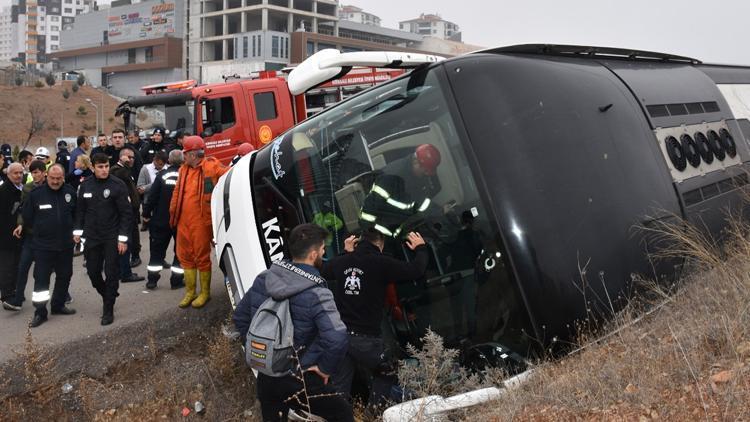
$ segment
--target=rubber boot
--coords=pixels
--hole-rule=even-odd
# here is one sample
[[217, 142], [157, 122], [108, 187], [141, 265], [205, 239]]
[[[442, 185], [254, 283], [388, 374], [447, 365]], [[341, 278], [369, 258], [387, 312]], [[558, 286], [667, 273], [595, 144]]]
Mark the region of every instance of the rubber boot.
[[197, 269], [184, 269], [185, 295], [181, 301], [178, 306], [181, 308], [185, 308], [189, 306], [196, 298], [196, 285]]
[[211, 272], [209, 271], [200, 271], [200, 280], [201, 290], [199, 295], [192, 303], [192, 308], [200, 308], [204, 306], [210, 299], [210, 294]]

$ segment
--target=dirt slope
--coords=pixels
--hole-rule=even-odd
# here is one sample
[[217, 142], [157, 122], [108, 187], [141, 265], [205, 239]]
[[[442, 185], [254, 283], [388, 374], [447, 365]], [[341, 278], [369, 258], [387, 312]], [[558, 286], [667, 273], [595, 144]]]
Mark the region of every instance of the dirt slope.
[[[33, 136], [28, 144], [27, 150], [41, 146], [54, 147], [55, 138], [60, 136], [73, 137], [83, 134], [94, 135], [96, 131], [96, 109], [84, 100], [89, 97], [101, 110], [102, 95], [101, 91], [89, 86], [82, 86], [78, 92], [72, 92], [73, 81], [66, 81], [61, 84], [59, 81], [52, 87], [45, 86], [41, 88], [0, 85], [0, 142], [23, 147], [26, 141], [31, 120], [30, 109], [38, 104], [44, 124], [43, 130]], [[109, 133], [121, 120], [114, 117], [114, 111], [119, 102], [119, 100], [104, 93], [104, 132]], [[66, 100], [62, 94], [66, 88], [71, 96]], [[86, 115], [81, 115], [76, 112], [83, 105]]]

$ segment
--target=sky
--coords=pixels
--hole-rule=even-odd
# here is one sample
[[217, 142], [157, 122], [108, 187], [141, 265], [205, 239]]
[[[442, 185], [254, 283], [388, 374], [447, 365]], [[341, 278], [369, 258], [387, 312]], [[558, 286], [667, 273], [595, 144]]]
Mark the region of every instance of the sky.
[[[530, 43], [571, 44], [639, 49], [688, 56], [710, 63], [750, 65], [750, 0], [714, 0], [710, 2], [691, 0], [529, 0], [522, 1], [494, 0], [342, 0], [342, 4], [352, 4], [380, 17], [385, 27], [398, 28], [399, 21], [418, 17], [420, 13], [437, 13], [445, 19], [458, 24], [462, 31], [464, 42], [487, 47]], [[0, 5], [10, 4], [10, 0], [0, 0]]]
[[587, 45], [645, 50], [688, 56], [710, 63], [750, 65], [750, 0], [715, 0], [711, 1], [677, 0], [529, 0], [522, 1], [494, 0], [489, 1], [471, 0], [344, 0], [343, 4], [352, 4], [380, 17], [384, 26], [398, 29], [398, 22], [418, 17], [420, 13], [438, 13], [443, 18], [459, 25], [465, 43], [489, 47], [531, 43]]

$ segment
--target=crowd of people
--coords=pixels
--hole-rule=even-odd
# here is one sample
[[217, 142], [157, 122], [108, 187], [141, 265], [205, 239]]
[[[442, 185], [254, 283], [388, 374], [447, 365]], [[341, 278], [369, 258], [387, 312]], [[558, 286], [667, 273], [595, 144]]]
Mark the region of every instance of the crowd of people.
[[[206, 157], [204, 140], [197, 136], [177, 137], [174, 142], [164, 142], [164, 132], [156, 129], [151, 139], [144, 142], [136, 134], [115, 130], [110, 137], [100, 133], [95, 147], [85, 135], [78, 138], [76, 148], [69, 153], [62, 142], [55, 160], [43, 146], [33, 154], [23, 150], [12, 164], [9, 157], [1, 157], [3, 172], [0, 182], [0, 291], [4, 310], [21, 311], [29, 269], [34, 262], [32, 302], [36, 312], [29, 326], [36, 327], [48, 320], [48, 302], [51, 315], [74, 315], [69, 289], [75, 251], [83, 253], [88, 277], [103, 303], [101, 325], [112, 324], [119, 283], [145, 280], [131, 269], [141, 265], [139, 232], [149, 230], [150, 256], [147, 267], [146, 288], [156, 289], [162, 270], [169, 268], [171, 289], [186, 288], [178, 307], [202, 308], [210, 298], [212, 229], [210, 199], [218, 179], [230, 169], [212, 157]], [[233, 321], [248, 352], [264, 357], [269, 350], [255, 351], [250, 340], [250, 327], [269, 301], [288, 301], [296, 364], [257, 373], [257, 393], [264, 421], [284, 420], [290, 409], [305, 409], [330, 421], [352, 421], [352, 384], [355, 374], [363, 375], [370, 391], [368, 402], [375, 407], [389, 399], [393, 378], [386, 373], [388, 360], [381, 330], [388, 284], [423, 278], [429, 259], [424, 239], [417, 233], [407, 233], [404, 244], [416, 254], [410, 262], [402, 262], [383, 253], [386, 239], [381, 231], [371, 228], [345, 240], [345, 254], [324, 261], [328, 231], [319, 225], [308, 223], [293, 228], [286, 241], [290, 259], [277, 261], [257, 278], [234, 312]], [[174, 260], [168, 264], [165, 257], [171, 240], [175, 249]], [[50, 274], [55, 273], [55, 284], [50, 294]], [[239, 151], [235, 163], [246, 151]], [[304, 399], [297, 393], [306, 389]]]
[[[163, 270], [169, 269], [171, 289], [187, 288], [179, 307], [201, 308], [210, 298], [210, 276], [211, 220], [207, 202], [213, 185], [228, 168], [204, 153], [205, 144], [200, 137], [180, 134], [167, 139], [164, 129], [156, 128], [149, 139], [142, 139], [135, 133], [116, 129], [109, 135], [98, 133], [95, 147], [89, 137], [80, 135], [72, 152], [65, 141], [58, 141], [55, 157], [46, 147], [38, 147], [34, 153], [24, 150], [13, 160], [9, 144], [0, 147], [0, 297], [4, 310], [16, 312], [23, 309], [27, 281], [32, 264], [34, 285], [31, 301], [36, 310], [29, 326], [36, 327], [48, 321], [48, 315], [75, 315], [69, 290], [74, 255], [83, 255], [87, 274], [93, 287], [102, 299], [101, 325], [110, 325], [114, 320], [114, 308], [120, 283], [146, 281], [146, 289], [156, 289]], [[142, 265], [140, 231], [149, 231], [150, 253], [145, 278], [132, 270]], [[176, 255], [170, 264], [165, 261], [171, 239]], [[55, 282], [50, 294], [50, 278], [55, 273]], [[201, 288], [200, 294], [196, 290], [199, 275]]]

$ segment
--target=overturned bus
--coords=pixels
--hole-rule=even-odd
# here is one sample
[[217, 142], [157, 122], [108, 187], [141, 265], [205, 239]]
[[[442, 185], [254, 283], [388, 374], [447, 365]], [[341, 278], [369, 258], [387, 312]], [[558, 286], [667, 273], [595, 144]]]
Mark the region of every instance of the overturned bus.
[[[413, 257], [402, 241], [409, 231], [419, 231], [428, 243], [431, 257], [425, 278], [395, 286], [388, 298], [387, 330], [398, 343], [415, 342], [429, 326], [471, 359], [502, 361], [517, 356], [526, 357], [575, 336], [576, 323], [596, 314], [604, 315], [632, 292], [635, 274], [664, 281], [677, 275], [681, 263], [650, 260], [655, 240], [639, 229], [677, 216], [701, 225], [717, 237], [723, 231], [727, 207], [741, 207], [750, 156], [750, 67], [704, 65], [696, 59], [651, 52], [578, 46], [526, 45], [487, 50], [420, 67], [400, 78], [372, 88], [310, 118], [239, 162], [216, 187], [212, 201], [216, 249], [233, 304], [245, 294], [256, 275], [274, 260], [288, 256], [285, 241], [290, 229], [303, 222], [316, 222], [329, 230], [328, 255], [342, 254], [345, 237], [371, 226], [389, 237], [385, 252], [407, 261]], [[406, 162], [425, 144], [438, 151], [438, 162], [432, 174], [415, 174]]]

